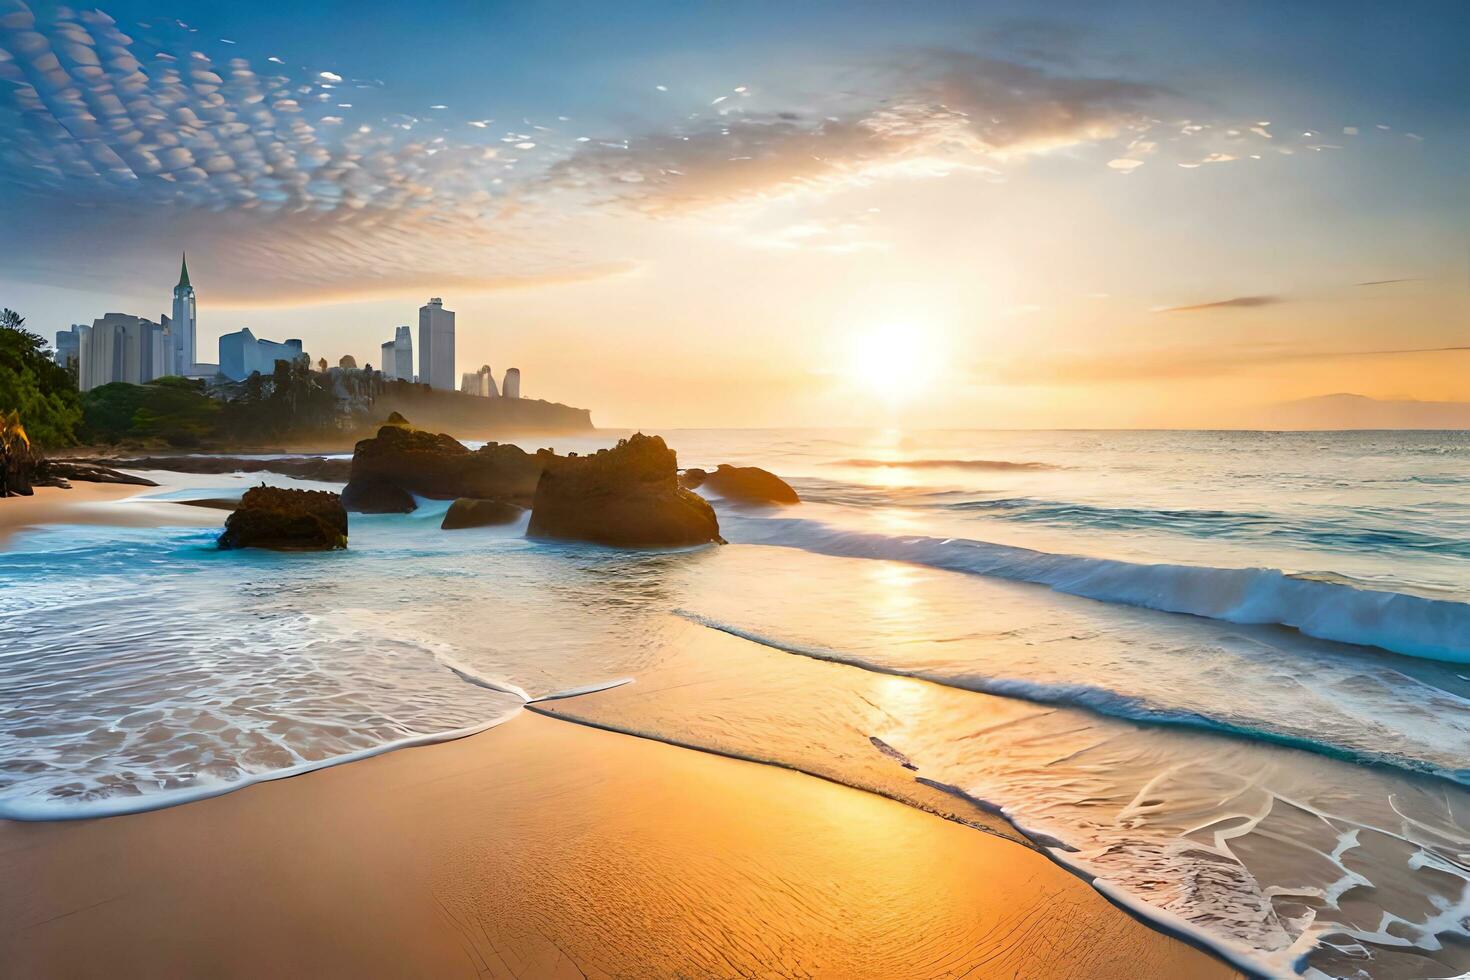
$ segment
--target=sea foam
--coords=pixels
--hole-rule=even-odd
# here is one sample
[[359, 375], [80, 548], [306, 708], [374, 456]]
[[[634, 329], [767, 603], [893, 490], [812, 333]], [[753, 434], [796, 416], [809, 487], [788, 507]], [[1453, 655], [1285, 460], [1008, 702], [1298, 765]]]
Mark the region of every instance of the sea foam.
[[1040, 551], [970, 539], [888, 534], [849, 530], [802, 518], [727, 519], [726, 537], [743, 543], [785, 546], [836, 556], [894, 560], [1048, 586], [1057, 591], [1097, 600], [1245, 624], [1273, 624], [1291, 627], [1311, 637], [1379, 648], [1398, 654], [1455, 663], [1470, 663], [1470, 604], [1355, 586], [1296, 575], [1272, 568], [1230, 568], [1177, 564], [1149, 564]]

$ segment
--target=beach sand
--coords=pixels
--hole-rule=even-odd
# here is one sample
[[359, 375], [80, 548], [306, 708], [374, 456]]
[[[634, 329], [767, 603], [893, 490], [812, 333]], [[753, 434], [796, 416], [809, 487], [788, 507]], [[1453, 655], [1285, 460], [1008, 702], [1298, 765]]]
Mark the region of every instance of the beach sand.
[[526, 713], [495, 730], [459, 741], [409, 749], [164, 810], [84, 822], [0, 823], [0, 974], [9, 977], [454, 977], [674, 977], [793, 976], [866, 977], [1227, 977], [1235, 972], [1207, 955], [1142, 925], [1033, 850], [883, 798], [778, 768], [732, 760]]
[[137, 495], [163, 492], [167, 487], [141, 487], [136, 485], [91, 483], [78, 481], [69, 489], [46, 487], [36, 488], [31, 496], [7, 497], [0, 500], [0, 545], [18, 530], [50, 524], [79, 524], [125, 526], [220, 525], [224, 516], [196, 507], [185, 507], [176, 503], [137, 501], [124, 506], [117, 504]]

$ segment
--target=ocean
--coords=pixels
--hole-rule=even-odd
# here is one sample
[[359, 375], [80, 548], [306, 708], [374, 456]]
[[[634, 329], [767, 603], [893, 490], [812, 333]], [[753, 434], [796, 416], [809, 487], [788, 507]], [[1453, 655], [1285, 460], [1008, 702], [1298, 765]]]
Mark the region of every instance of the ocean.
[[[440, 531], [445, 502], [427, 501], [412, 515], [353, 515], [345, 553], [218, 552], [210, 528], [51, 526], [16, 533], [0, 554], [0, 817], [73, 819], [163, 807], [375, 753], [485, 730], [526, 710], [807, 772], [893, 797], [995, 833], [1023, 837], [1140, 916], [1264, 975], [1418, 978], [1470, 972], [1470, 433], [1038, 432], [813, 430], [663, 430], [683, 465], [756, 464], [789, 479], [805, 502], [776, 511], [715, 503], [728, 546], [637, 553], [525, 539], [520, 527]], [[246, 485], [323, 486], [274, 476], [152, 475], [166, 485], [110, 507], [158, 509], [157, 500], [237, 492]], [[522, 442], [584, 453], [624, 433]]]

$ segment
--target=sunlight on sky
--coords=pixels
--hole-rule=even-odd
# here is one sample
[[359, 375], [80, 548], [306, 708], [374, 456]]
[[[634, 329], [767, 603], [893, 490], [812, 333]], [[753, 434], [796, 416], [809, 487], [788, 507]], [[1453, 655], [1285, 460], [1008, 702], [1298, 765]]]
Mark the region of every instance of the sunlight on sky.
[[1463, 12], [1411, 27], [1371, 4], [1318, 15], [1257, 1], [1219, 17], [1065, 4], [1041, 18], [1020, 0], [892, 7], [804, 3], [776, 39], [760, 2], [681, 18], [583, 10], [572, 37], [559, 17], [496, 5], [403, 11], [377, 6], [355, 19], [309, 4], [253, 20], [228, 8], [116, 0], [99, 10], [0, 0], [0, 209], [26, 234], [0, 237], [0, 297], [46, 336], [114, 310], [157, 317], [184, 249], [195, 277], [202, 350], [244, 326], [269, 339], [300, 338], [312, 355], [374, 362], [379, 345], [431, 295], [458, 312], [458, 369], [520, 367], [527, 394], [590, 407], [600, 425], [1210, 426], [1238, 424], [1264, 405], [1347, 392], [1383, 399], [1470, 400], [1469, 351], [1470, 292], [1463, 160], [1470, 158]]

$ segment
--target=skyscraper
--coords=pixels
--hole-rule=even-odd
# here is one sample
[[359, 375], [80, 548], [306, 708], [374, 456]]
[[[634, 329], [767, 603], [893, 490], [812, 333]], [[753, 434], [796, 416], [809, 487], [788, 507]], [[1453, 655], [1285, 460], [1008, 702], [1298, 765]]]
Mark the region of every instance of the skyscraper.
[[505, 374], [502, 386], [502, 397], [509, 399], [518, 399], [520, 395], [520, 386], [521, 376], [518, 368], [509, 368]]
[[141, 317], [118, 313], [107, 313], [90, 325], [73, 325], [70, 331], [58, 334], [58, 349], [65, 345], [69, 355], [73, 350], [78, 372], [78, 388], [83, 391], [114, 382], [145, 384], [168, 373], [172, 355], [172, 337], [164, 326]]
[[195, 293], [190, 283], [185, 254], [181, 262], [181, 273], [179, 282], [173, 290], [173, 307], [170, 328], [172, 334], [173, 350], [172, 364], [168, 368], [168, 372], [185, 375], [194, 373], [194, 366], [197, 362], [196, 349], [196, 304]]
[[455, 390], [455, 312], [444, 309], [441, 298], [433, 297], [419, 310], [419, 381], [436, 389]]
[[381, 356], [380, 369], [385, 380], [397, 380], [412, 381], [414, 376], [413, 371], [413, 354], [411, 328], [406, 325], [396, 327], [395, 338], [381, 345]]

